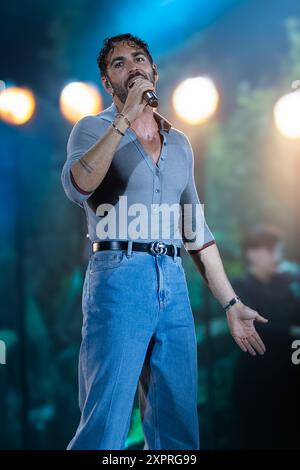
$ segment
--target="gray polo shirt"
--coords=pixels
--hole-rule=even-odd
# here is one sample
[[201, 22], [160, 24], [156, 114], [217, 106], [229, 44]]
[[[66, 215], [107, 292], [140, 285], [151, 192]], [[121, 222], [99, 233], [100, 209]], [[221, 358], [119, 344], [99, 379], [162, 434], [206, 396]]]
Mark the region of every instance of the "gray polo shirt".
[[70, 170], [73, 164], [79, 159], [104, 135], [118, 111], [114, 103], [97, 115], [84, 117], [75, 124], [70, 134], [67, 145], [67, 158], [62, 170], [61, 180], [64, 190], [69, 199], [85, 210], [88, 227], [88, 235], [91, 242], [107, 240], [131, 240], [139, 242], [147, 242], [158, 240], [184, 247], [191, 252], [201, 250], [214, 243], [215, 239], [207, 225], [194, 183], [194, 159], [191, 145], [186, 135], [173, 127], [170, 122], [154, 110], [154, 117], [158, 125], [162, 144], [161, 154], [157, 163], [148, 155], [133, 129], [127, 129], [116, 150], [108, 172], [98, 188], [91, 192], [84, 191], [76, 183]]

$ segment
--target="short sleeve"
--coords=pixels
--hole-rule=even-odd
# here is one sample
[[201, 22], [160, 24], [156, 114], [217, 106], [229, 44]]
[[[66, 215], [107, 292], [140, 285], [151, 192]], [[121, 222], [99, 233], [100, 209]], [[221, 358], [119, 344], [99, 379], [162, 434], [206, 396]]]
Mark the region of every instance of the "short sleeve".
[[199, 199], [194, 180], [194, 157], [192, 148], [188, 138], [184, 135], [184, 146], [187, 158], [188, 174], [188, 178], [186, 186], [181, 195], [180, 201], [181, 211], [181, 232], [184, 245], [187, 251], [192, 254], [199, 252], [211, 245], [216, 243], [214, 236], [208, 226], [204, 215], [204, 211]]
[[86, 116], [77, 122], [72, 129], [67, 142], [67, 158], [62, 169], [61, 180], [64, 191], [69, 199], [83, 207], [83, 202], [89, 198], [93, 193], [95, 191], [89, 192], [85, 191], [77, 185], [71, 172], [71, 168], [75, 162], [81, 158], [97, 141], [100, 138], [101, 134], [105, 132], [105, 124], [98, 119], [96, 124], [95, 121], [95, 116]]

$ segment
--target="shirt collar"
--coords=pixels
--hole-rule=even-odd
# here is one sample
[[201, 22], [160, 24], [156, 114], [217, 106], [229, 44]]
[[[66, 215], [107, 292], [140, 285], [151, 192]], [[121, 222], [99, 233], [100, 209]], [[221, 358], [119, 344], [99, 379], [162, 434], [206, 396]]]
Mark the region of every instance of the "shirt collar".
[[[117, 110], [115, 103], [113, 102], [110, 106], [100, 113], [97, 115], [102, 119], [104, 119], [109, 121], [112, 122], [114, 118], [118, 111]], [[160, 114], [155, 111], [154, 110], [153, 114], [156, 121], [158, 125], [159, 130], [164, 130], [168, 132], [172, 126], [170, 122]]]

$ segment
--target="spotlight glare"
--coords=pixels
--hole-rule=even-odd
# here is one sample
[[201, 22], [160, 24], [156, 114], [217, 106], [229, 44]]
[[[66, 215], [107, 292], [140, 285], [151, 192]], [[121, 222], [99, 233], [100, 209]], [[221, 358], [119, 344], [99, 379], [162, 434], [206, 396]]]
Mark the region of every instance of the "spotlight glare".
[[286, 137], [290, 139], [296, 139], [300, 138], [300, 91], [295, 91], [281, 97], [276, 103], [274, 107], [274, 118], [275, 124], [280, 133]]
[[71, 82], [62, 90], [60, 98], [60, 109], [65, 118], [72, 123], [75, 123], [84, 116], [98, 114], [102, 108], [102, 98], [96, 86], [81, 82]]
[[198, 124], [203, 122], [210, 118], [213, 115], [217, 108], [219, 100], [218, 92], [212, 80], [207, 77], [195, 77], [184, 80], [181, 84], [178, 85], [173, 94], [172, 100], [174, 108], [179, 116], [191, 124]]
[[35, 110], [35, 100], [32, 91], [26, 88], [12, 86], [4, 89], [0, 94], [0, 119], [10, 124], [20, 125], [24, 124], [30, 120]]

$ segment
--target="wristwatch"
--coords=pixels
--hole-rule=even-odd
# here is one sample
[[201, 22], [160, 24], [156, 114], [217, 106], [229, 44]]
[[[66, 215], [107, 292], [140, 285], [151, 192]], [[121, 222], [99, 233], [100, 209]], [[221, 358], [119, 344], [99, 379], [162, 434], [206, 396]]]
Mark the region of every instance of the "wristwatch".
[[241, 300], [239, 296], [236, 296], [232, 299], [223, 307], [225, 310], [226, 311], [233, 305], [238, 302], [241, 301]]

